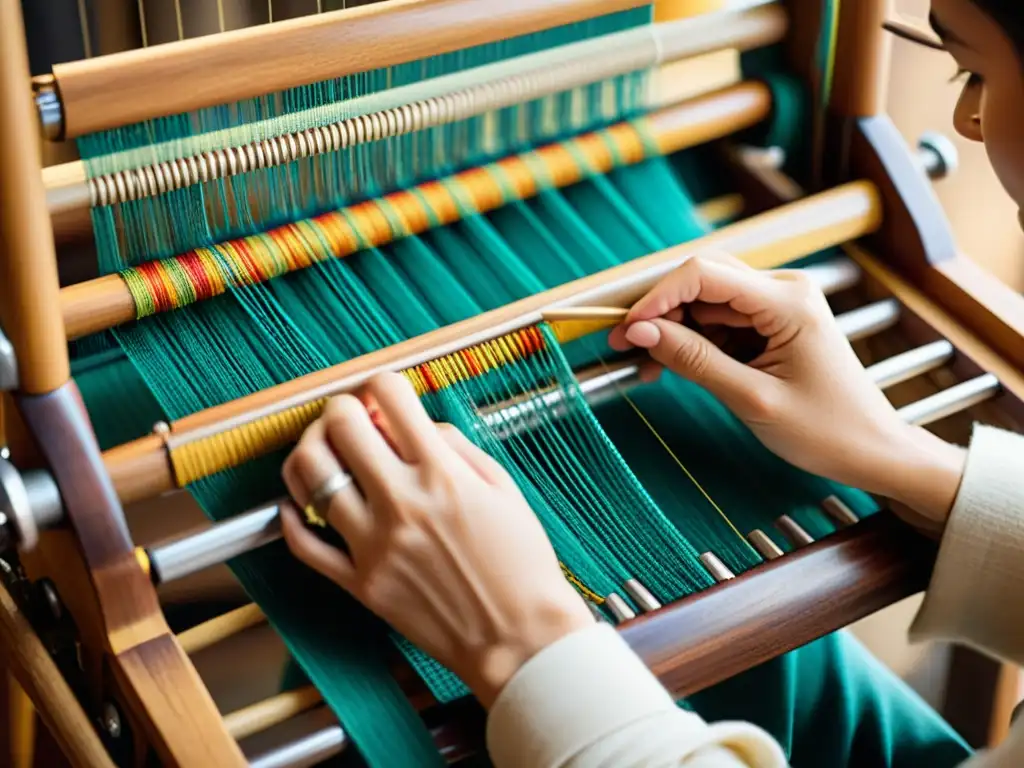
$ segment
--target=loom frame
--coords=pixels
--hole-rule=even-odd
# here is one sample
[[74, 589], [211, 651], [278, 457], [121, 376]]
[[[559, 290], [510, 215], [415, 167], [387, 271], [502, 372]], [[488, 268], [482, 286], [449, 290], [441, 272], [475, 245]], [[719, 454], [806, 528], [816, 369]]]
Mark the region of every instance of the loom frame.
[[[219, 765], [245, 765], [181, 645], [168, 629], [152, 586], [145, 580], [124, 530], [124, 517], [69, 373], [57, 291], [56, 261], [35, 149], [38, 145], [30, 104], [23, 97], [28, 78], [19, 12], [14, 0], [0, 0], [0, 100], [5, 118], [0, 127], [2, 268], [0, 318], [19, 355], [22, 391], [4, 404], [12, 450], [22, 467], [45, 463], [55, 472], [66, 500], [72, 529], [46, 533], [39, 557], [25, 558], [26, 570], [52, 579], [81, 636], [94, 704], [107, 700], [119, 706], [128, 727], [154, 747], [168, 765], [189, 765], [213, 755]], [[882, 0], [843, 4], [831, 121], [826, 134], [850, 160], [850, 168], [822, 169], [836, 179], [859, 170], [881, 190], [885, 215], [877, 242], [899, 271], [933, 292], [940, 303], [933, 302], [880, 264], [873, 276], [901, 297], [920, 297], [916, 311], [930, 326], [939, 320], [954, 331], [961, 328], [958, 350], [980, 369], [999, 373], [1013, 403], [1024, 397], [1020, 374], [1024, 352], [1024, 301], [946, 248], [933, 247], [921, 229], [942, 216], [926, 185], [909, 176], [906, 147], [896, 142], [880, 116], [885, 65]], [[771, 572], [776, 585], [810, 580], [808, 564], [829, 560], [845, 579], [856, 571], [866, 576], [845, 614], [833, 613], [831, 623], [800, 614], [809, 623], [805, 642], [923, 587], [933, 551], [889, 516], [881, 515], [787, 558], [625, 626], [624, 633], [673, 690], [691, 692], [702, 686], [685, 643], [700, 640], [702, 648], [718, 651], [726, 641], [721, 637], [678, 636], [738, 590], [763, 600], [763, 584], [754, 576]], [[0, 600], [4, 651], [67, 753], [81, 765], [108, 765], [85, 714], [40, 646], [13, 602]], [[795, 22], [789, 46], [795, 69], [809, 78], [818, 3], [813, 0], [789, 0]], [[399, 4], [404, 14], [418, 6], [442, 14], [473, 0], [407, 0]], [[800, 643], [797, 634], [739, 661], [747, 667]], [[751, 623], [743, 653], [765, 641], [764, 625]], [[383, 17], [370, 8], [347, 12], [367, 25]], [[705, 679], [741, 671], [716, 665]], [[382, 34], [393, 46], [410, 30]], [[199, 741], [212, 750], [199, 755], [185, 743]], [[582, 7], [581, 0], [563, 0], [558, 8]], [[799, 596], [805, 608], [822, 594]], [[61, 86], [65, 96], [75, 91], [66, 78]], [[180, 689], [185, 699], [167, 696], [167, 689]], [[70, 136], [90, 123], [71, 123]], [[543, 23], [531, 12], [524, 23]], [[626, 2], [605, 2], [610, 11]], [[870, 61], [869, 77], [858, 73]]]

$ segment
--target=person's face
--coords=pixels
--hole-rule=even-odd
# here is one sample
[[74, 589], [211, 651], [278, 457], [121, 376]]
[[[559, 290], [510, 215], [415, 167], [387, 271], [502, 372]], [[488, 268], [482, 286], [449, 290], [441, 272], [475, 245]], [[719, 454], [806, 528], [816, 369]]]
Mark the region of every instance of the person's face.
[[932, 0], [930, 21], [964, 78], [964, 87], [954, 113], [954, 125], [957, 131], [966, 138], [984, 143], [987, 154], [1001, 183], [1020, 208], [1019, 219], [1024, 227], [1024, 66], [1012, 42], [999, 25], [969, 0]]

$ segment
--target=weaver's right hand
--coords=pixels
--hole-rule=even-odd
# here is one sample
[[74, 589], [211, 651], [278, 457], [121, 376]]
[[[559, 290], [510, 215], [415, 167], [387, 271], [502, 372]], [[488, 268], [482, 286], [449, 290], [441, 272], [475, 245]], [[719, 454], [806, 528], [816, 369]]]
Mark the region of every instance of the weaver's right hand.
[[[804, 470], [895, 500], [923, 517], [910, 520], [933, 531], [942, 526], [956, 497], [966, 453], [920, 428], [906, 425], [868, 376], [836, 323], [821, 289], [798, 270], [757, 271], [727, 254], [714, 253], [692, 258], [665, 278], [632, 307], [625, 322], [612, 332], [610, 344], [621, 351], [634, 347], [645, 348], [658, 363], [709, 390], [746, 424], [768, 449]], [[752, 331], [760, 336], [762, 350], [749, 364], [733, 358], [707, 338]], [[699, 324], [704, 335], [683, 325], [684, 315]]]

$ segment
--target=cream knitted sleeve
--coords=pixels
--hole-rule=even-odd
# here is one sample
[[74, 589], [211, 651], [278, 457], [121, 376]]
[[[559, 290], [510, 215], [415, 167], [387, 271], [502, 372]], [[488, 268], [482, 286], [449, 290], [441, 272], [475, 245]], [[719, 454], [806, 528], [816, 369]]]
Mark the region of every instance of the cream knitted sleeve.
[[961, 486], [941, 541], [937, 563], [921, 609], [911, 628], [911, 638], [948, 641], [969, 645], [1008, 660], [1024, 664], [1024, 437], [990, 427], [977, 426], [973, 434]]

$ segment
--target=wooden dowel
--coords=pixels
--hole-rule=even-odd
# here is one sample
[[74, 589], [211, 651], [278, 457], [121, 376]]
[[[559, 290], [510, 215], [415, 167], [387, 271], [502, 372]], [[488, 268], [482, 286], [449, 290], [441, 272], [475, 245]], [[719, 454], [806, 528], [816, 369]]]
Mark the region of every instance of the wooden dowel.
[[194, 654], [227, 638], [266, 621], [266, 617], [257, 605], [250, 604], [221, 615], [183, 632], [177, 636], [178, 643], [186, 654]]
[[56, 259], [40, 169], [40, 145], [36, 120], [28, 93], [29, 71], [20, 2], [0, 1], [0, 250], [0, 325], [13, 345], [18, 363], [20, 389], [27, 394], [46, 394], [68, 381], [70, 371], [59, 301]]
[[264, 731], [312, 708], [323, 700], [320, 693], [314, 686], [310, 685], [279, 694], [224, 716], [224, 724], [229, 733], [238, 741], [254, 734]]
[[[76, 214], [83, 209], [164, 194], [168, 191], [249, 172], [254, 149], [271, 166], [290, 164], [298, 152], [310, 157], [338, 151], [335, 136], [346, 137], [345, 146], [376, 141], [450, 123], [651, 66], [657, 66], [643, 103], [647, 110], [678, 103], [740, 80], [740, 72], [729, 72], [728, 82], [716, 86], [707, 75], [695, 79], [690, 72], [674, 79], [665, 68], [692, 65], [693, 57], [720, 49], [743, 51], [778, 42], [786, 32], [786, 14], [781, 7], [771, 5], [736, 14], [710, 16], [690, 23], [654, 25], [617, 34], [607, 41], [590, 40], [561, 47], [558, 59], [551, 61], [548, 51], [527, 55], [508, 62], [432, 79], [427, 90], [420, 84], [390, 89], [387, 101], [376, 100], [372, 112], [367, 114], [354, 102], [347, 118], [330, 123], [316, 109], [293, 114], [289, 123], [273, 117], [248, 124], [253, 143], [210, 135], [211, 146], [182, 147], [170, 162], [151, 165], [141, 158], [120, 172], [88, 178], [82, 160], [43, 169], [48, 203], [57, 237], [68, 236], [89, 223]], [[217, 163], [207, 164], [207, 149], [222, 147], [224, 154]], [[310, 135], [294, 126], [312, 126], [319, 131], [317, 140], [307, 145]], [[414, 105], [418, 118], [412, 121], [399, 107]], [[372, 117], [381, 128], [365, 128]], [[715, 82], [723, 77], [716, 71]]]
[[[342, 76], [390, 66], [526, 34], [643, 5], [646, 0], [519, 0], [515, 2], [468, 0], [393, 0], [343, 11], [326, 13], [53, 66], [53, 72], [63, 103], [65, 139], [151, 119], [238, 101]], [[23, 96], [28, 78], [19, 83]]]
[[[575, 281], [324, 370], [187, 417], [173, 424], [169, 439], [187, 441], [217, 433], [233, 425], [362, 385], [371, 375], [386, 370], [400, 370], [539, 321], [541, 311], [574, 306], [630, 306], [660, 278], [694, 254], [711, 247], [727, 250], [757, 268], [772, 268], [823, 249], [871, 233], [881, 225], [881, 211], [877, 190], [869, 183], [856, 181], [724, 228], [692, 242], [661, 251]], [[148, 498], [176, 487], [168, 460], [166, 440], [158, 436], [150, 436], [105, 452], [104, 461], [123, 503]]]
[[[750, 82], [741, 84], [652, 113], [649, 117], [651, 129], [663, 155], [725, 136], [757, 123], [769, 114], [771, 107], [770, 93], [763, 84]], [[75, 339], [136, 319], [135, 303], [124, 281], [117, 275], [109, 275], [67, 287], [60, 291], [60, 303], [67, 339]], [[483, 211], [490, 210], [485, 206], [481, 206]]]

